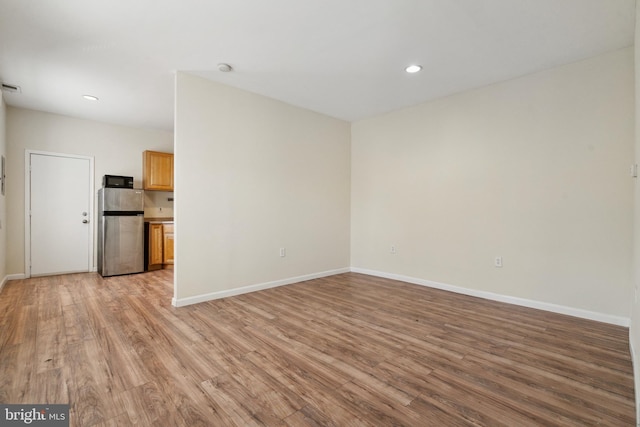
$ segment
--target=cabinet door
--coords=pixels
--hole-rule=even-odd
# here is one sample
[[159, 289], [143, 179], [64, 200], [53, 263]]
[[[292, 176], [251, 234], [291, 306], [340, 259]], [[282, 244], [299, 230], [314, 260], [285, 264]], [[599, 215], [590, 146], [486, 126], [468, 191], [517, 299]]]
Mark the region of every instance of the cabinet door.
[[173, 224], [165, 224], [163, 229], [164, 235], [163, 244], [164, 242], [164, 253], [163, 264], [174, 264], [174, 241]]
[[163, 224], [149, 224], [149, 265], [159, 265], [163, 263]]
[[143, 188], [147, 190], [174, 191], [173, 179], [174, 173], [173, 169], [174, 163], [174, 154], [151, 151], [145, 151], [143, 154]]

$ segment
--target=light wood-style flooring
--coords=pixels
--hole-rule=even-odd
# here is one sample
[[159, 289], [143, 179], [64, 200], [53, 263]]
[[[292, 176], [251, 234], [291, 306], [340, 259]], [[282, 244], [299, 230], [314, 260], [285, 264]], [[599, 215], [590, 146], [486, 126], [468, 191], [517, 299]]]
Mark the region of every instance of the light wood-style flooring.
[[173, 272], [162, 270], [150, 273], [104, 279], [96, 274], [80, 274], [9, 281], [0, 295], [0, 403], [70, 403], [72, 426], [388, 426], [465, 426], [591, 425], [630, 426], [635, 425], [633, 377], [629, 352], [628, 329], [445, 292], [396, 281], [349, 273], [181, 308], [171, 307]]

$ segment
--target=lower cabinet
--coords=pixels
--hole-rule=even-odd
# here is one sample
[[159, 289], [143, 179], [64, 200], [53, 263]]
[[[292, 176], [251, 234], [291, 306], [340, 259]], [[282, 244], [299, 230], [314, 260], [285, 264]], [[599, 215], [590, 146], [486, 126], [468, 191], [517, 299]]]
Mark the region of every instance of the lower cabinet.
[[174, 227], [172, 223], [163, 223], [147, 222], [145, 226], [145, 270], [154, 270], [163, 268], [172, 267], [174, 260], [174, 233], [173, 231]]
[[163, 264], [174, 264], [174, 239], [173, 224], [163, 224]]

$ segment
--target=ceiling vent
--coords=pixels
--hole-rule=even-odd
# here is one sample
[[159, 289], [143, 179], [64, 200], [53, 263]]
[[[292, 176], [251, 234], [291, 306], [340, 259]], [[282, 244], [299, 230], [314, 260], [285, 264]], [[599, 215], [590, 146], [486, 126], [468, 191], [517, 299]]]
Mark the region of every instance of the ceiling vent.
[[21, 93], [21, 89], [20, 86], [4, 83], [0, 83], [0, 87], [3, 92], [14, 93]]

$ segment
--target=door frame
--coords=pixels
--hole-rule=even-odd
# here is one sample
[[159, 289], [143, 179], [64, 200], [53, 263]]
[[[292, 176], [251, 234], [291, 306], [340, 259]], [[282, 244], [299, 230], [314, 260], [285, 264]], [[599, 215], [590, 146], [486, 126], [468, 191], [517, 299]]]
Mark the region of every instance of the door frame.
[[89, 217], [91, 225], [89, 235], [89, 260], [88, 271], [96, 271], [94, 256], [94, 236], [96, 228], [95, 226], [94, 205], [95, 201], [94, 188], [95, 183], [94, 176], [94, 157], [79, 155], [25, 149], [25, 176], [24, 181], [25, 185], [24, 196], [24, 232], [25, 239], [24, 246], [24, 262], [25, 278], [31, 278], [31, 220], [30, 216], [31, 188], [30, 158], [32, 154], [75, 159], [89, 160]]

